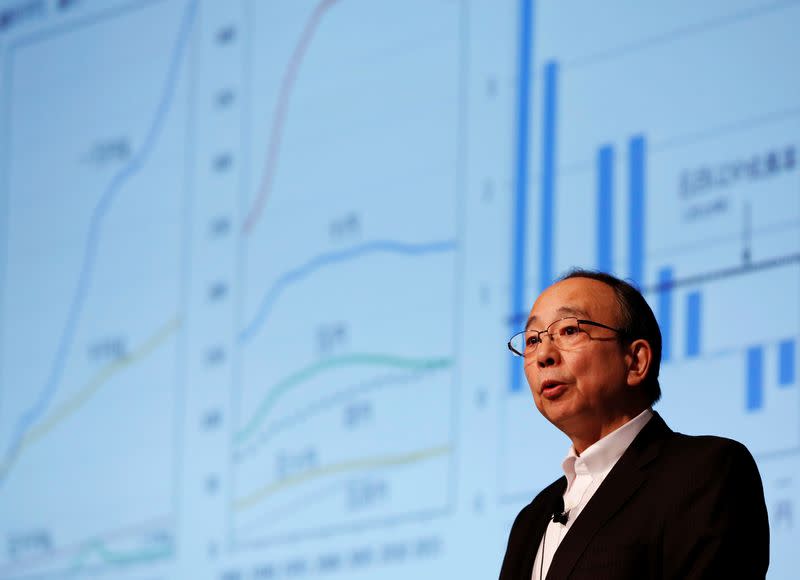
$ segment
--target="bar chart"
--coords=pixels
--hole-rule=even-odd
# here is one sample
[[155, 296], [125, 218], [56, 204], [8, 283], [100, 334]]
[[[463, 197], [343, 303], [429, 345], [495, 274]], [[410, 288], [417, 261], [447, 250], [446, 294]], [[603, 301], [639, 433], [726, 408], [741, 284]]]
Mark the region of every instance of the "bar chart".
[[[800, 274], [795, 140], [798, 118], [787, 95], [776, 95], [775, 114], [765, 115], [743, 99], [736, 99], [735, 114], [722, 119], [707, 100], [690, 98], [685, 85], [659, 77], [659, 61], [689, 51], [695, 39], [680, 35], [639, 51], [620, 51], [589, 57], [546, 57], [562, 50], [558, 42], [519, 49], [544, 56], [529, 61], [531, 121], [517, 112], [517, 136], [529, 142], [517, 148], [516, 162], [539, 169], [514, 188], [513, 220], [530, 224], [535, 235], [513, 234], [511, 244], [509, 335], [520, 329], [536, 294], [570, 268], [578, 266], [613, 273], [641, 287], [656, 314], [663, 335], [662, 383], [665, 397], [657, 408], [667, 417], [676, 416], [673, 427], [691, 433], [717, 433], [744, 441], [762, 463], [799, 452], [800, 440], [795, 427], [800, 419], [800, 399], [796, 382], [796, 343], [800, 325], [797, 302]], [[515, 447], [520, 438], [537, 442], [536, 455], [556, 466], [562, 455], [548, 450], [559, 441], [532, 412], [519, 360], [510, 359], [506, 398], [500, 412], [500, 498], [517, 501], [548, 481], [537, 472], [518, 468], [531, 458], [531, 450]], [[745, 26], [725, 22], [716, 33], [722, 50]], [[715, 75], [688, 66], [686, 77], [699, 86], [711, 82]], [[767, 12], [750, 27], [771, 26], [781, 15]], [[680, 113], [666, 103], [686, 101]], [[593, 129], [588, 137], [582, 126], [591, 120]], [[634, 86], [626, 95], [614, 87]], [[648, 120], [641, 113], [641, 108], [651, 112]]]

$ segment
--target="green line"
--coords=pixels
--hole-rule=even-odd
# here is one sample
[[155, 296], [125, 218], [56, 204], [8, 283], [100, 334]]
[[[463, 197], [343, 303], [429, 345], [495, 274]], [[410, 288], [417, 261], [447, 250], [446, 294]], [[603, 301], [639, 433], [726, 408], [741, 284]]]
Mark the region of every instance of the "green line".
[[92, 553], [96, 553], [104, 564], [109, 564], [117, 566], [124, 566], [135, 564], [145, 563], [163, 559], [170, 557], [174, 553], [172, 545], [159, 546], [140, 549], [128, 553], [120, 552], [115, 553], [108, 550], [103, 542], [98, 540], [88, 543], [77, 556], [71, 571], [73, 573], [78, 571], [86, 566], [88, 560], [92, 555]]
[[325, 371], [339, 367], [354, 366], [373, 366], [420, 370], [430, 370], [447, 367], [452, 364], [452, 358], [408, 358], [383, 354], [356, 353], [349, 355], [327, 359], [304, 368], [292, 374], [269, 389], [252, 417], [245, 427], [234, 435], [234, 444], [239, 445], [254, 434], [260, 424], [279, 398], [298, 385]]

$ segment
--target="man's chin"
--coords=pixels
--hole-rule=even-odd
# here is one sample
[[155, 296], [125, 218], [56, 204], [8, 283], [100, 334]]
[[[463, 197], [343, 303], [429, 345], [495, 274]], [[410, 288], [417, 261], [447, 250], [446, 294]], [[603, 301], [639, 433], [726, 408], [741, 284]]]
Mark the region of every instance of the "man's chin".
[[540, 412], [546, 419], [560, 430], [564, 431], [564, 427], [567, 427], [570, 422], [574, 418], [574, 414], [565, 402], [560, 400], [554, 401], [544, 400], [539, 408]]

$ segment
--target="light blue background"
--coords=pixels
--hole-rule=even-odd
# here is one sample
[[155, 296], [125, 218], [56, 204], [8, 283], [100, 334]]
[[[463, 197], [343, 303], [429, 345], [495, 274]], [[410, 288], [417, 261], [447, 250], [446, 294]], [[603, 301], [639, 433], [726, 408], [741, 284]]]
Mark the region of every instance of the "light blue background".
[[0, 578], [491, 578], [497, 575], [512, 517], [557, 475], [569, 441], [539, 416], [505, 343], [549, 279], [574, 266], [603, 267], [642, 285], [668, 340], [658, 410], [675, 430], [731, 436], [748, 445], [761, 469], [772, 524], [770, 578], [793, 578], [797, 566], [800, 441], [797, 352], [800, 323], [800, 204], [797, 151], [800, 131], [799, 2], [755, 0], [653, 3], [622, 1], [357, 0], [119, 1], [5, 0], [0, 12]]

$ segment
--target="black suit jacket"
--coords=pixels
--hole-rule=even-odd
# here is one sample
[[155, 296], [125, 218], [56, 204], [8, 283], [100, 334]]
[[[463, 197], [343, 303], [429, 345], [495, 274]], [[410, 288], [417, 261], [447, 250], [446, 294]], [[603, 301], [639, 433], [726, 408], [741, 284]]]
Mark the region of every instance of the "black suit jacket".
[[[761, 480], [753, 458], [744, 446], [732, 440], [709, 436], [694, 437], [673, 432], [656, 413], [633, 441], [587, 504], [562, 541], [555, 554], [547, 576], [549, 580], [568, 579], [752, 579], [765, 577], [769, 556], [769, 527]], [[518, 515], [512, 527], [499, 580], [530, 580], [534, 558], [549, 519], [560, 502], [566, 486], [566, 478], [562, 477], [546, 488]]]

